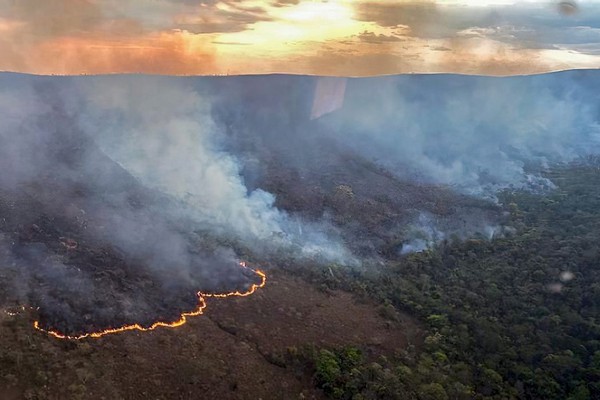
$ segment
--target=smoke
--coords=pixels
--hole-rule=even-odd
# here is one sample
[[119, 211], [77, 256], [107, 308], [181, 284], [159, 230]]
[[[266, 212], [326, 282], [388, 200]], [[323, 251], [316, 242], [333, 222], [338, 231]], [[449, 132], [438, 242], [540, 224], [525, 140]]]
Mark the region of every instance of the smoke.
[[185, 87], [185, 81], [142, 77], [109, 80], [82, 81], [77, 90], [84, 96], [83, 105], [73, 104], [74, 112], [85, 132], [93, 132], [95, 140], [103, 151], [147, 186], [156, 189], [177, 199], [187, 218], [192, 218], [201, 226], [223, 237], [236, 237], [248, 246], [258, 247], [263, 251], [275, 251], [283, 248], [297, 257], [314, 257], [323, 261], [347, 263], [355, 262], [341, 243], [327, 236], [335, 232], [324, 223], [307, 223], [274, 207], [275, 196], [261, 189], [248, 190], [241, 176], [239, 160], [224, 148], [224, 134], [211, 117], [212, 98]]
[[411, 223], [406, 226], [404, 235], [406, 239], [398, 251], [402, 255], [423, 251], [432, 248], [437, 244], [445, 240], [465, 240], [471, 238], [477, 238], [487, 240], [492, 240], [510, 235], [514, 232], [514, 228], [500, 223], [492, 224], [485, 218], [478, 216], [474, 218], [462, 217], [460, 223], [450, 218], [440, 218], [426, 212], [420, 212], [417, 218]]
[[6, 287], [22, 288], [3, 300], [40, 307], [40, 317], [44, 325], [69, 333], [88, 332], [97, 327], [176, 320], [181, 312], [193, 309], [197, 301], [195, 291], [212, 292], [243, 290], [258, 279], [239, 268], [239, 251], [264, 261], [277, 256], [315, 262], [356, 263], [354, 258], [338, 238], [334, 228], [324, 221], [307, 222], [274, 206], [275, 196], [261, 189], [248, 190], [241, 176], [237, 158], [222, 146], [222, 135], [210, 116], [211, 100], [186, 86], [183, 80], [145, 77], [75, 78], [44, 78], [6, 74], [0, 77], [0, 166], [5, 173], [0, 176], [0, 200], [1, 264]]
[[[600, 85], [600, 76], [593, 71], [572, 71], [540, 76], [500, 78], [447, 75], [412, 75], [357, 79], [342, 79], [345, 90], [341, 92], [333, 85], [320, 85], [321, 78], [275, 76], [228, 78], [219, 88], [221, 103], [214, 113], [218, 125], [226, 131], [237, 153], [249, 153], [242, 157], [244, 175], [261, 184], [280, 189], [287, 208], [309, 211], [331, 208], [348, 241], [368, 251], [382, 248], [381, 241], [393, 242], [398, 237], [422, 240], [412, 245], [416, 250], [439, 240], [429, 233], [428, 222], [420, 221], [419, 215], [425, 214], [444, 239], [456, 234], [460, 238], [478, 235], [489, 239], [505, 233], [500, 212], [470, 201], [474, 198], [497, 202], [497, 192], [506, 189], [527, 189], [542, 193], [557, 188], [543, 173], [555, 163], [565, 163], [599, 152], [598, 106], [595, 93]], [[322, 200], [341, 186], [350, 188], [350, 196], [335, 196], [330, 203]], [[288, 196], [302, 186], [302, 203]], [[403, 229], [409, 225], [417, 227], [411, 230]]]
[[466, 193], [493, 198], [497, 191], [511, 186], [541, 190], [554, 188], [553, 183], [543, 177], [540, 172], [551, 163], [571, 161], [579, 157], [597, 153], [600, 149], [600, 126], [598, 122], [598, 110], [593, 93], [598, 84], [598, 76], [584, 71], [531, 77], [495, 78], [448, 76], [413, 76], [391, 77], [349, 81], [343, 108], [319, 120], [326, 132], [366, 156], [385, 166], [399, 176], [439, 184], [450, 185]]
[[261, 261], [295, 260], [304, 262], [358, 264], [353, 252], [365, 258], [420, 251], [445, 238], [479, 236], [489, 239], [511, 232], [501, 225], [498, 208], [481, 199], [494, 199], [499, 190], [512, 187], [543, 191], [556, 187], [542, 172], [555, 163], [569, 162], [600, 151], [597, 99], [600, 76], [589, 70], [530, 77], [496, 78], [452, 76], [403, 76], [346, 80], [344, 90], [333, 84], [334, 97], [321, 93], [328, 103], [315, 108], [330, 112], [311, 119], [317, 78], [280, 76], [216, 78], [179, 78], [132, 76], [57, 78], [0, 74], [0, 167], [9, 173], [0, 174], [0, 259], [8, 275], [20, 283], [18, 298], [38, 307], [47, 324], [73, 332], [88, 331], [94, 323], [170, 320], [196, 304], [195, 292], [243, 289], [256, 278], [243, 274], [237, 264], [241, 253]]
[[80, 84], [86, 108], [74, 112], [87, 132], [94, 132], [95, 139], [104, 152], [148, 186], [155, 188], [175, 197], [195, 212], [195, 217], [217, 229], [232, 231], [239, 236], [264, 239], [282, 230], [278, 224], [278, 211], [272, 207], [274, 199], [272, 195], [261, 190], [248, 193], [239, 175], [239, 169], [235, 157], [219, 149], [217, 128], [209, 117], [209, 103], [175, 81], [170, 84], [164, 81], [156, 82], [152, 78], [112, 80]]

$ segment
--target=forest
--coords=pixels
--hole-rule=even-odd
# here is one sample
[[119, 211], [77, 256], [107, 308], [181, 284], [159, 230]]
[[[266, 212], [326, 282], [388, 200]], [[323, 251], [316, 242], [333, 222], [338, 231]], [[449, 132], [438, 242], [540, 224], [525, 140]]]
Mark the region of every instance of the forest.
[[[58, 341], [32, 329], [30, 312], [2, 318], [0, 328], [3, 339], [0, 349], [0, 382], [9, 399], [112, 398], [194, 398], [200, 392], [218, 397], [251, 398], [258, 388], [270, 398], [291, 398], [289, 392], [300, 393], [298, 398], [451, 400], [550, 399], [586, 400], [600, 398], [600, 252], [600, 161], [590, 159], [555, 167], [542, 173], [557, 186], [542, 193], [512, 187], [498, 194], [498, 206], [504, 214], [505, 233], [491, 238], [476, 235], [468, 239], [450, 236], [427, 250], [405, 254], [386, 251], [379, 266], [368, 268], [303, 263], [280, 264], [279, 282], [268, 281], [265, 291], [237, 303], [249, 311], [230, 312], [239, 306], [223, 304], [206, 316], [202, 316], [180, 330], [120, 334], [96, 341]], [[290, 346], [276, 339], [285, 310], [300, 328], [308, 323], [298, 308], [309, 291], [323, 292], [323, 298], [309, 307], [316, 308], [339, 302], [341, 293], [349, 294], [360, 307], [376, 310], [392, 335], [404, 335], [408, 345], [373, 352], [365, 337], [350, 340], [341, 330], [348, 329], [333, 321], [325, 344], [293, 332]], [[291, 382], [287, 392], [274, 393], [279, 378]], [[345, 315], [345, 319], [368, 330], [360, 316]], [[407, 317], [421, 325], [410, 333], [407, 327]], [[233, 375], [234, 371], [246, 365], [255, 371]], [[346, 302], [344, 307], [350, 315], [355, 306]], [[278, 297], [271, 297], [278, 286], [284, 292]], [[315, 330], [321, 322], [310, 321]], [[381, 249], [394, 247], [388, 242]], [[239, 346], [250, 350], [240, 353]], [[266, 377], [255, 381], [255, 375]]]
[[557, 167], [545, 173], [558, 187], [545, 195], [523, 190], [504, 190], [498, 199], [509, 216], [509, 224], [516, 229], [513, 234], [489, 240], [482, 237], [465, 240], [451, 238], [428, 250], [388, 262], [381, 273], [349, 271], [332, 266], [335, 276], [324, 270], [319, 274], [310, 269], [302, 272], [314, 281], [324, 283], [329, 288], [342, 288], [363, 297], [378, 300], [382, 314], [393, 320], [395, 310], [402, 310], [416, 316], [427, 325], [427, 335], [421, 348], [414, 346], [393, 356], [370, 361], [356, 348], [323, 349], [312, 347], [288, 350], [288, 363], [313, 375], [313, 381], [332, 399], [407, 399], [434, 400], [457, 399], [557, 399], [580, 400], [600, 398], [600, 270], [600, 163], [591, 159], [580, 163]]

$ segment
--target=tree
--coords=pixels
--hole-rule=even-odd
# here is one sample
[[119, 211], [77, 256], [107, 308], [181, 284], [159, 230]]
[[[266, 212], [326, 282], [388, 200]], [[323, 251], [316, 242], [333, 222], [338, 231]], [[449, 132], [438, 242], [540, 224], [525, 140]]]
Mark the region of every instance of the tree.
[[441, 384], [437, 383], [430, 383], [428, 384], [420, 385], [418, 395], [420, 400], [448, 400], [448, 396], [444, 388]]

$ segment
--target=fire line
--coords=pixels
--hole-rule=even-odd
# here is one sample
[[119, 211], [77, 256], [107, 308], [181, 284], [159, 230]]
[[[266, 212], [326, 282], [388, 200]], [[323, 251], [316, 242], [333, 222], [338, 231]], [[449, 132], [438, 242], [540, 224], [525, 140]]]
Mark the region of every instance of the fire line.
[[261, 278], [261, 282], [257, 284], [252, 284], [248, 290], [244, 292], [237, 291], [226, 293], [209, 293], [197, 292], [198, 304], [194, 310], [182, 313], [179, 319], [173, 322], [168, 322], [158, 321], [147, 327], [142, 326], [138, 324], [125, 325], [120, 327], [103, 329], [99, 331], [86, 333], [79, 335], [68, 335], [55, 330], [42, 328], [38, 320], [34, 321], [33, 326], [36, 330], [43, 332], [57, 339], [78, 340], [89, 338], [99, 338], [106, 335], [129, 331], [152, 331], [159, 327], [174, 328], [184, 325], [189, 317], [201, 315], [206, 307], [205, 297], [222, 298], [237, 296], [245, 297], [253, 294], [256, 290], [265, 286], [266, 282], [266, 274], [259, 270], [255, 270], [247, 266], [245, 262], [240, 262], [240, 266], [253, 272]]

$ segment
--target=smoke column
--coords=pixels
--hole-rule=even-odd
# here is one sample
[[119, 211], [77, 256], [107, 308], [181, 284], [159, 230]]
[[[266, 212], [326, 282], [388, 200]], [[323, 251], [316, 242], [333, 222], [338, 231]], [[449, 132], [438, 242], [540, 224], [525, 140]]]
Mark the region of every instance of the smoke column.
[[436, 76], [401, 76], [350, 80], [346, 92], [344, 108], [320, 119], [324, 132], [390, 169], [399, 176], [430, 182], [451, 185], [467, 193], [488, 196], [505, 187], [552, 188], [552, 184], [534, 171], [555, 162], [568, 162], [580, 157], [597, 153], [600, 149], [600, 126], [598, 122], [598, 104], [595, 92], [600, 85], [600, 76], [592, 71], [573, 71], [539, 76], [500, 78], [471, 77], [442, 75]]

